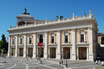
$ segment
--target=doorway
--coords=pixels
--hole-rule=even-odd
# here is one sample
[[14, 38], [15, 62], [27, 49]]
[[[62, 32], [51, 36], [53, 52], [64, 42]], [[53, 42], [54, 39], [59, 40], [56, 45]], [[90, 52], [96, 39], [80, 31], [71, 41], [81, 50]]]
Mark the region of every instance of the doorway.
[[50, 58], [56, 58], [56, 48], [50, 48]]
[[65, 58], [70, 59], [70, 48], [68, 47], [64, 47], [63, 50], [63, 58], [65, 59], [67, 59]]
[[85, 47], [79, 47], [79, 60], [86, 60], [87, 54], [87, 48]]
[[43, 48], [38, 48], [38, 57], [43, 58], [44, 54], [43, 56], [44, 50]]

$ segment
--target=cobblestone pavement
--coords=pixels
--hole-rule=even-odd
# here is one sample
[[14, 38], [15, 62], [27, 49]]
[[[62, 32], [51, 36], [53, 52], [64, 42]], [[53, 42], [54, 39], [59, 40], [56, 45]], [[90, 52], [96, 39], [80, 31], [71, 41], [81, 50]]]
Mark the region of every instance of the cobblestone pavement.
[[1, 58], [0, 56], [0, 69], [100, 69], [104, 69], [104, 66], [101, 66], [101, 62], [98, 62], [98, 64], [93, 63], [95, 62], [80, 61], [73, 61], [67, 60], [68, 68], [67, 66], [67, 68], [65, 67], [66, 61], [66, 60], [63, 60], [63, 65], [60, 65], [59, 62], [61, 60], [52, 59], [48, 59], [46, 60], [42, 59], [42, 63], [40, 63], [40, 61], [35, 59], [31, 59], [29, 57], [28, 59], [24, 58], [13, 58], [15, 57], [11, 58]]

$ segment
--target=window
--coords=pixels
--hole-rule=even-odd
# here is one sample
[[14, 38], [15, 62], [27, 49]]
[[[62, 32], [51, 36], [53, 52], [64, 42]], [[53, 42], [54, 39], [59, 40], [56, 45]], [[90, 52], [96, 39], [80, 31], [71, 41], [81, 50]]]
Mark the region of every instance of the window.
[[14, 36], [12, 39], [12, 44], [14, 44]]
[[68, 35], [65, 35], [65, 43], [68, 43]]
[[29, 44], [32, 44], [32, 36], [30, 36], [29, 39]]
[[68, 43], [68, 33], [67, 31], [64, 35], [64, 42], [67, 43]]
[[39, 40], [39, 42], [42, 42], [43, 44], [43, 35], [41, 33]]
[[101, 44], [104, 44], [104, 37], [102, 37], [101, 40]]
[[81, 38], [80, 42], [84, 42], [84, 34], [81, 34], [80, 40]]
[[54, 33], [52, 33], [51, 36], [51, 43], [54, 43]]
[[21, 36], [20, 38], [20, 44], [24, 43], [23, 42], [23, 40]]

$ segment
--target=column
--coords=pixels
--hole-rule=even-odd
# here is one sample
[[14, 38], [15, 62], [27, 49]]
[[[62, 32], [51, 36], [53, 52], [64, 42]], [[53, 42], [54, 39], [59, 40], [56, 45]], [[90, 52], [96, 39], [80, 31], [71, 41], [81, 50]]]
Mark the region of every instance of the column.
[[87, 46], [87, 60], [89, 60], [89, 48]]
[[23, 57], [26, 57], [26, 35], [24, 35], [24, 47], [23, 51], [24, 49], [23, 53]]
[[71, 58], [72, 56], [71, 60], [76, 60], [76, 48], [75, 45], [76, 47], [75, 43], [76, 37], [75, 36], [76, 32], [75, 34], [75, 29], [73, 29], [72, 32], [72, 54]]
[[37, 41], [37, 40], [36, 36], [37, 38], [36, 33], [34, 33], [33, 37], [34, 35], [34, 41], [33, 52], [33, 58], [36, 58], [37, 54], [37, 43], [36, 45]]
[[93, 32], [92, 28], [88, 28], [88, 35], [89, 39], [88, 37], [89, 43], [89, 61], [94, 61], [93, 50]]
[[48, 57], [48, 52], [47, 41], [48, 37], [47, 39], [48, 36], [46, 31], [44, 34], [45, 36], [44, 46], [45, 44], [44, 49], [44, 58], [47, 59]]
[[60, 49], [61, 51], [60, 39], [60, 31], [58, 31], [57, 34], [57, 48], [56, 59], [61, 59], [61, 52]]
[[79, 47], [77, 47], [77, 60], [79, 60]]
[[16, 42], [15, 46], [16, 44], [15, 49], [15, 57], [17, 57], [18, 51], [18, 46], [17, 48], [18, 44], [18, 37], [16, 35], [15, 39], [16, 37], [15, 42]]
[[11, 56], [10, 55], [10, 51], [11, 47], [10, 49], [11, 40], [9, 35], [8, 40], [8, 53], [7, 57]]

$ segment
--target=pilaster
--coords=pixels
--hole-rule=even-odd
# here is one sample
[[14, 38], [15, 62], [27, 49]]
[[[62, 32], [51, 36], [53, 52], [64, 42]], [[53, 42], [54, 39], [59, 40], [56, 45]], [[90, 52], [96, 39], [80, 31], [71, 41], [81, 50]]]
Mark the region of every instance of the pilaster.
[[76, 32], [74, 28], [72, 31], [72, 53], [71, 60], [76, 60]]
[[48, 36], [46, 31], [44, 34], [45, 35], [45, 39], [44, 44], [45, 44], [44, 51], [44, 58], [47, 59], [48, 57], [48, 52], [47, 41], [48, 37], [47, 39]]
[[9, 35], [8, 40], [8, 53], [7, 57], [11, 56], [10, 55], [10, 53], [11, 47], [10, 49], [11, 39]]
[[37, 41], [37, 37], [36, 39], [37, 36], [35, 32], [33, 36], [34, 36], [34, 41], [33, 52], [33, 58], [36, 58], [37, 56], [37, 43], [36, 45]]
[[94, 61], [93, 50], [93, 29], [92, 28], [88, 28], [88, 35], [89, 39], [88, 37], [89, 41], [89, 61]]
[[15, 45], [15, 57], [19, 56], [17, 55], [18, 53], [18, 36], [16, 34], [15, 40], [16, 44]]
[[27, 39], [26, 41], [26, 35], [24, 35], [24, 48], [23, 57], [26, 57], [26, 43]]
[[57, 48], [56, 59], [61, 59], [61, 51], [60, 38], [60, 31], [57, 31]]

